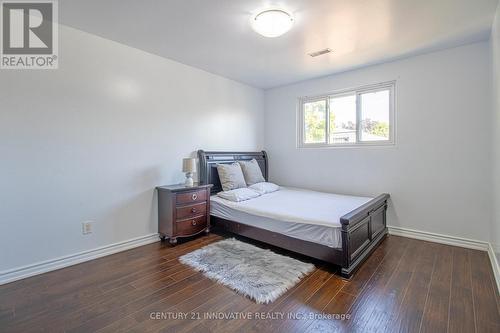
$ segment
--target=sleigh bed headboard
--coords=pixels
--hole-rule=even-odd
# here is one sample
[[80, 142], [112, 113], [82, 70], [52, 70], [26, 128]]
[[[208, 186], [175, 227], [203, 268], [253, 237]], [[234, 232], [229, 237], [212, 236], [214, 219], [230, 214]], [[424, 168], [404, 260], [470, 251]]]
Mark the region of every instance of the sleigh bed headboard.
[[219, 178], [217, 170], [217, 164], [228, 164], [240, 161], [248, 161], [254, 159], [258, 162], [259, 166], [266, 181], [268, 181], [268, 159], [265, 151], [255, 152], [208, 152], [201, 150], [198, 151], [199, 167], [198, 171], [199, 173], [199, 180], [200, 184], [213, 184], [211, 191], [212, 194], [222, 191], [222, 187]]

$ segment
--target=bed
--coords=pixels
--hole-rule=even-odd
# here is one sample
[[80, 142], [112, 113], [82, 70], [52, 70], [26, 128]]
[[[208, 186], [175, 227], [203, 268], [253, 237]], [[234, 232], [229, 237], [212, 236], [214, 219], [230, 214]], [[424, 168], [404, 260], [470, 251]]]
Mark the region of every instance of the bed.
[[349, 279], [367, 257], [384, 238], [387, 234], [386, 217], [388, 194], [382, 194], [376, 197], [350, 196], [285, 187], [276, 192], [270, 193], [257, 198], [241, 202], [233, 202], [220, 198], [214, 195], [222, 190], [216, 166], [220, 164], [256, 159], [264, 177], [268, 182], [268, 160], [266, 152], [208, 152], [198, 150], [200, 184], [213, 184], [210, 211], [212, 228], [240, 235], [340, 266], [340, 274]]

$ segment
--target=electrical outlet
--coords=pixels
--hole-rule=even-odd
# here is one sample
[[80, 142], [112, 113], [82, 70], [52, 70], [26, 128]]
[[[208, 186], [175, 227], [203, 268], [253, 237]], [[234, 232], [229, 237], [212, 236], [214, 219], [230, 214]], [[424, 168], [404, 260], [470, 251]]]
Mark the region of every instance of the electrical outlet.
[[87, 222], [82, 222], [82, 234], [84, 235], [91, 234], [92, 232], [92, 226], [93, 222], [91, 221], [85, 221]]

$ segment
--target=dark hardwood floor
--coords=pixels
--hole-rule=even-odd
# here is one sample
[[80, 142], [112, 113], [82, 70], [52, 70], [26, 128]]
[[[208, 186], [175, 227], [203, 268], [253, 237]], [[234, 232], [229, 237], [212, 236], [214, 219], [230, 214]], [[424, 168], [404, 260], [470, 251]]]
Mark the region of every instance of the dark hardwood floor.
[[[166, 244], [156, 243], [9, 284], [0, 286], [0, 332], [122, 332], [311, 332], [315, 331], [328, 332], [344, 331], [353, 332], [500, 332], [499, 299], [487, 253], [393, 236], [389, 236], [368, 259], [350, 281], [343, 280], [336, 273], [336, 269], [316, 262], [318, 268], [276, 301], [267, 305], [258, 305], [227, 288], [206, 278], [201, 274], [179, 263], [177, 257], [224, 237], [211, 234], [172, 247]], [[221, 318], [238, 314], [264, 317], [261, 319]], [[186, 312], [187, 318], [165, 319]], [[203, 319], [208, 314], [222, 317], [214, 320]], [[350, 316], [342, 321], [341, 316]]]

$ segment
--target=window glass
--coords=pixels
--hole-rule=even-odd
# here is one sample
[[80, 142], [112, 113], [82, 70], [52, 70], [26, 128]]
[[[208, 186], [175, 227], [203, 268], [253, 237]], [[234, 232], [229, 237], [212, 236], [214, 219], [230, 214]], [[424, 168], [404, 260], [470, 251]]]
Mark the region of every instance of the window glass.
[[304, 139], [305, 143], [325, 143], [326, 139], [326, 100], [317, 100], [319, 101], [308, 102], [304, 103], [303, 107], [304, 113]]
[[329, 143], [336, 144], [355, 143], [357, 138], [356, 133], [356, 95], [347, 95], [349, 96], [333, 97], [329, 99], [329, 121], [330, 125], [329, 136]]
[[384, 141], [389, 140], [389, 136], [390, 130], [389, 126], [390, 118], [390, 90], [383, 90], [381, 91], [364, 93], [360, 95], [361, 99], [361, 106], [360, 141]]

